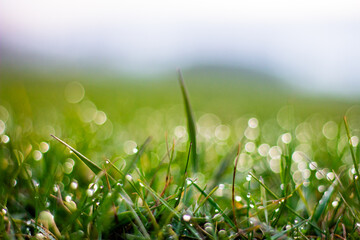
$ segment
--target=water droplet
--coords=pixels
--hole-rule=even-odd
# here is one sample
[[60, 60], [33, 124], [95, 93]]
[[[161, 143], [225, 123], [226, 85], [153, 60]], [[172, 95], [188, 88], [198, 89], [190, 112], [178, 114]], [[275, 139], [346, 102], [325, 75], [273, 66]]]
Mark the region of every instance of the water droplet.
[[78, 182], [76, 181], [72, 181], [70, 185], [70, 188], [74, 190], [76, 190], [78, 187]]
[[96, 202], [96, 205], [99, 206], [100, 204], [100, 202]]
[[58, 186], [56, 185], [53, 186], [53, 191], [56, 192], [59, 190]]
[[17, 185], [17, 180], [16, 179], [12, 179], [11, 182], [11, 186], [14, 187]]
[[251, 194], [249, 193], [248, 192], [246, 197], [249, 198], [251, 197]]
[[218, 213], [220, 211], [217, 209], [215, 209], [215, 213]]
[[252, 204], [248, 205], [251, 207], [249, 208], [254, 208], [254, 205]]
[[45, 142], [41, 142], [39, 145], [39, 150], [43, 153], [44, 153], [48, 152], [49, 148], [49, 144]]
[[72, 198], [70, 195], [67, 195], [65, 198], [66, 203], [67, 202], [71, 202]]
[[92, 197], [94, 193], [94, 190], [92, 189], [88, 189], [87, 188], [86, 193], [88, 197]]
[[248, 126], [251, 128], [257, 128], [258, 126], [258, 120], [255, 118], [250, 118], [248, 122]]
[[189, 185], [193, 182], [191, 180], [187, 179], [186, 181], [187, 185]]
[[142, 187], [144, 187], [144, 183], [143, 185], [140, 181], [139, 185]]
[[4, 215], [7, 213], [7, 210], [4, 208], [1, 210]]
[[335, 200], [335, 201], [332, 202], [332, 206], [335, 207], [337, 207], [339, 203], [339, 202]]
[[108, 164], [110, 163], [109, 160], [106, 160], [105, 163]]
[[225, 186], [224, 184], [219, 184], [219, 189], [222, 190], [226, 187]]
[[289, 144], [291, 142], [292, 138], [291, 134], [290, 133], [286, 133], [282, 135], [281, 138], [282, 142], [286, 144]]
[[242, 200], [241, 196], [235, 196], [235, 201], [240, 202]]
[[278, 211], [279, 213], [279, 208], [275, 209], [276, 214]]
[[251, 181], [252, 176], [249, 174], [248, 176], [247, 174], [246, 181]]
[[35, 150], [33, 153], [33, 156], [34, 160], [38, 161], [42, 159], [42, 154], [39, 150]]
[[10, 140], [9, 136], [5, 135], [1, 136], [1, 141], [4, 143], [8, 143]]
[[187, 222], [189, 222], [191, 220], [191, 216], [187, 214], [183, 215], [183, 220]]
[[127, 174], [126, 177], [126, 178], [128, 181], [132, 181], [133, 179], [131, 175]]

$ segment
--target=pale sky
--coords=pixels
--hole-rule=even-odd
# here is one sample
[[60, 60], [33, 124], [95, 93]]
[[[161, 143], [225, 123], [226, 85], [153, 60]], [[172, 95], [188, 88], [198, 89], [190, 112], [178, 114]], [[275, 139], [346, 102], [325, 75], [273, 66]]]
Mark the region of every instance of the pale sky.
[[281, 78], [312, 85], [319, 88], [326, 87], [333, 91], [350, 86], [350, 90], [354, 90], [354, 86], [360, 87], [360, 47], [360, 1], [270, 1], [266, 0], [250, 1], [167, 1], [160, 0], [148, 1], [136, 1], [44, 0], [0, 0], [0, 47], [11, 53], [40, 56], [48, 62], [67, 62], [73, 64], [100, 63], [122, 71], [146, 73], [154, 71], [174, 69], [179, 66], [183, 67], [204, 63], [225, 63], [267, 71]]

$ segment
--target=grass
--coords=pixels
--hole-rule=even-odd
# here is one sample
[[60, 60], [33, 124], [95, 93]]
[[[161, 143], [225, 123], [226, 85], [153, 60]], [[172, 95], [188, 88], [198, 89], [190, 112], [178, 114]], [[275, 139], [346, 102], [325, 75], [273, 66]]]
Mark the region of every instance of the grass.
[[[258, 85], [259, 91], [251, 94], [234, 86], [252, 89], [251, 85], [240, 86], [230, 81], [217, 89], [205, 86], [209, 82], [191, 82], [179, 73], [180, 90], [174, 82], [154, 82], [151, 91], [147, 82], [125, 83], [105, 82], [101, 85], [66, 76], [64, 81], [42, 81], [43, 75], [10, 72], [3, 73], [0, 108], [0, 239], [7, 239], [253, 239], [358, 239], [360, 235], [360, 199], [358, 162], [360, 157], [359, 136], [360, 108], [352, 102], [325, 101], [293, 94], [289, 104], [288, 97], [281, 89], [265, 94]], [[224, 103], [221, 110], [213, 103], [217, 100]], [[206, 94], [213, 96], [215, 100], [209, 99]]]

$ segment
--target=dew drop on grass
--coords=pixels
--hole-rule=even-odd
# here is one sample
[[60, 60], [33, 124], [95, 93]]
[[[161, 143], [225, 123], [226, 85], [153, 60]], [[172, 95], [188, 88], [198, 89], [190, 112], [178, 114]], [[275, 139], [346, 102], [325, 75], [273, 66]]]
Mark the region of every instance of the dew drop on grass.
[[332, 206], [335, 207], [337, 207], [339, 203], [339, 202], [335, 200], [335, 201], [332, 202]]
[[94, 193], [94, 190], [92, 189], [88, 189], [87, 188], [86, 193], [88, 197], [92, 197]]
[[332, 181], [333, 179], [334, 181], [335, 176], [333, 172], [328, 172], [330, 173], [326, 173], [328, 174], [326, 175], [328, 180]]
[[1, 141], [4, 143], [8, 143], [10, 140], [9, 136], [5, 135], [1, 136]]
[[256, 150], [256, 146], [254, 142], [249, 142], [245, 144], [245, 148], [246, 152], [251, 153], [255, 151]]
[[16, 179], [12, 179], [11, 182], [11, 186], [14, 187], [17, 185], [17, 180]]
[[286, 144], [289, 144], [291, 142], [292, 138], [290, 133], [286, 133], [282, 135], [281, 138], [282, 142]]
[[226, 187], [225, 186], [224, 184], [219, 184], [219, 189], [222, 190]]
[[316, 170], [318, 166], [316, 162], [312, 162], [309, 164], [309, 168], [312, 170]]
[[250, 174], [246, 176], [246, 181], [249, 181], [247, 182], [251, 181], [252, 176]]
[[127, 173], [126, 178], [128, 181], [132, 181], [133, 179], [131, 175], [129, 173], [128, 175]]
[[59, 190], [58, 186], [56, 185], [53, 186], [53, 191], [56, 192]]
[[187, 179], [186, 181], [187, 185], [189, 185], [193, 182], [191, 180]]
[[353, 147], [357, 147], [357, 146], [359, 143], [359, 138], [356, 136], [352, 136], [350, 140], [352, 141], [350, 141]]
[[107, 160], [106, 159], [105, 164], [109, 164], [109, 160]]
[[258, 152], [262, 157], [266, 157], [267, 156], [270, 149], [270, 146], [269, 145], [265, 143], [266, 144], [261, 144], [258, 148]]
[[251, 194], [249, 193], [247, 193], [247, 198], [250, 198], [251, 196]]
[[39, 150], [43, 153], [44, 153], [48, 152], [49, 148], [49, 144], [45, 142], [41, 142], [39, 145]]
[[99, 206], [100, 204], [100, 202], [96, 202], [96, 205]]
[[183, 214], [183, 219], [185, 222], [189, 222], [191, 220], [191, 216], [187, 214], [185, 214], [184, 216]]
[[67, 195], [65, 198], [66, 203], [67, 202], [71, 202], [72, 198], [70, 195]]
[[144, 183], [143, 185], [140, 181], [139, 185], [142, 187], [144, 187]]
[[240, 202], [242, 200], [241, 196], [235, 196], [235, 201]]
[[250, 208], [254, 208], [254, 205], [252, 204], [249, 205]]
[[7, 214], [7, 210], [4, 208], [1, 210], [4, 215]]
[[248, 126], [251, 128], [257, 128], [258, 126], [258, 120], [255, 118], [250, 118], [248, 121]]
[[78, 182], [76, 181], [72, 181], [70, 185], [70, 188], [74, 190], [76, 190], [78, 187]]
[[321, 193], [325, 191], [325, 186], [323, 185], [319, 185], [318, 187], [318, 191]]
[[38, 161], [42, 159], [42, 154], [39, 150], [35, 150], [32, 155], [34, 159], [34, 160]]
[[276, 208], [275, 210], [276, 214], [279, 210], [279, 208]]

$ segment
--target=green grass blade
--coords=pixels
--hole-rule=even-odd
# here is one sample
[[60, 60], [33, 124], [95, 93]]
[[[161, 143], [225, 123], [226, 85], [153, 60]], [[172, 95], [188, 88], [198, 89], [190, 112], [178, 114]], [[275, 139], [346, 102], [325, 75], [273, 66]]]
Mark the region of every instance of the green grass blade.
[[315, 223], [317, 223], [319, 220], [321, 216], [324, 212], [329, 203], [331, 197], [334, 191], [334, 186], [332, 185], [327, 189], [329, 190], [325, 191], [321, 199], [315, 209], [312, 217], [311, 220], [312, 221]]
[[236, 225], [234, 223], [223, 211], [220, 207], [211, 197], [212, 196], [208, 196], [208, 194], [201, 189], [195, 182], [190, 179], [189, 179], [192, 183], [192, 184], [203, 196], [207, 198], [207, 200], [210, 204], [212, 206], [221, 213], [221, 214], [224, 218], [224, 219], [232, 228], [236, 229]]
[[304, 220], [302, 221], [290, 228], [276, 234], [271, 237], [271, 240], [275, 240], [280, 238], [286, 234], [287, 232], [291, 231], [296, 228], [300, 227], [302, 225], [308, 221], [306, 220]]
[[134, 169], [134, 168], [136, 164], [139, 160], [141, 156], [145, 150], [145, 149], [150, 142], [152, 138], [150, 137], [148, 137], [142, 145], [139, 150], [136, 154], [132, 160], [130, 164], [128, 164], [126, 168], [123, 172], [124, 178], [130, 171], [130, 170]]
[[98, 174], [103, 171], [102, 170], [102, 169], [97, 165], [93, 162], [78, 151], [65, 142], [59, 138], [53, 135], [51, 135], [52, 137], [64, 145], [70, 150], [86, 165], [97, 175]]
[[183, 97], [184, 101], [186, 114], [187, 118], [189, 136], [189, 140], [192, 144], [192, 151], [191, 156], [193, 168], [194, 171], [197, 172], [199, 167], [198, 159], [197, 155], [197, 151], [196, 130], [196, 124], [193, 112], [191, 106], [189, 97], [183, 78], [181, 71], [178, 68], [178, 77]]

